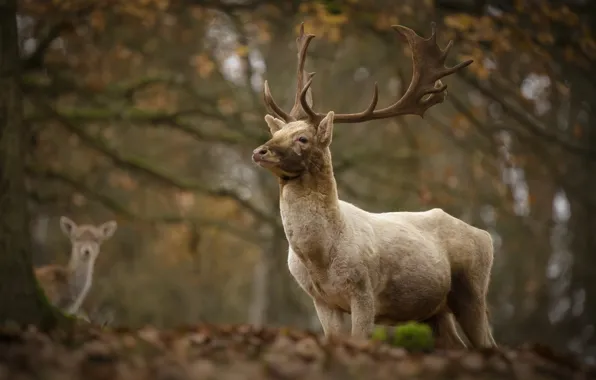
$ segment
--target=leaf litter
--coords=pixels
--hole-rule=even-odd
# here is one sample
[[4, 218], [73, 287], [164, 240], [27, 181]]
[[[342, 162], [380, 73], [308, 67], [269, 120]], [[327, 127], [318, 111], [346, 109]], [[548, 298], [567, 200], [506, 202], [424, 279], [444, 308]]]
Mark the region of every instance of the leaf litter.
[[60, 332], [50, 335], [34, 330], [0, 329], [0, 380], [27, 380], [32, 379], [65, 380], [75, 379], [96, 380], [163, 380], [220, 379], [224, 380], [293, 379], [325, 380], [332, 379], [420, 379], [517, 379], [521, 380], [572, 379], [596, 379], [596, 369], [579, 362], [577, 358], [556, 353], [548, 347], [535, 344], [513, 349], [506, 348], [478, 350], [438, 350], [428, 353], [411, 353], [402, 348], [388, 345], [382, 342], [329, 338], [306, 331], [242, 325], [201, 325], [159, 330], [150, 326], [137, 329], [119, 328], [102, 328], [88, 325], [75, 327], [70, 333]]

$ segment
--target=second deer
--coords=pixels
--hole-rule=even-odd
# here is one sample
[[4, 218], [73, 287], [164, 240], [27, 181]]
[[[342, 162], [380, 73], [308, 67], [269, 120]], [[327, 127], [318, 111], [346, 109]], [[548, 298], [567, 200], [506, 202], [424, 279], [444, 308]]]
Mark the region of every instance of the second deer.
[[86, 319], [85, 315], [79, 310], [91, 287], [95, 262], [100, 252], [101, 244], [115, 233], [117, 226], [116, 221], [109, 221], [98, 226], [85, 224], [79, 225], [63, 215], [60, 219], [60, 225], [62, 232], [71, 240], [71, 250], [70, 259], [67, 266], [55, 265], [49, 265], [35, 269], [35, 274], [50, 303], [67, 313], [79, 315]]

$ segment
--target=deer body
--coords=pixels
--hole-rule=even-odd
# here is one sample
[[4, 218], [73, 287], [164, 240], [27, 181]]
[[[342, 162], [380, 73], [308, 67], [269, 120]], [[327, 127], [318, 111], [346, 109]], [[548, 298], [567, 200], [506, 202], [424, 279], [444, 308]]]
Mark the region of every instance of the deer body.
[[72, 246], [70, 260], [67, 266], [55, 265], [50, 265], [35, 269], [35, 275], [47, 298], [53, 305], [70, 314], [77, 314], [92, 285], [95, 261], [100, 251], [100, 246], [104, 241], [112, 236], [117, 226], [115, 221], [110, 221], [99, 226], [85, 225], [77, 225], [71, 220], [65, 217], [61, 217], [60, 222], [62, 231], [70, 238]]
[[437, 48], [435, 30], [429, 39], [423, 39], [406, 27], [395, 27], [410, 44], [414, 66], [412, 81], [404, 96], [391, 106], [379, 110], [375, 109], [378, 98], [376, 87], [370, 106], [361, 113], [336, 115], [333, 111], [323, 114], [313, 112], [310, 86], [314, 73], [303, 72], [307, 46], [314, 35], [305, 35], [302, 27], [298, 40], [298, 82], [295, 103], [290, 114], [285, 113], [274, 101], [265, 82], [265, 100], [270, 112], [277, 116], [266, 115], [265, 120], [272, 134], [271, 139], [253, 151], [253, 161], [279, 178], [281, 218], [289, 245], [288, 262], [289, 270], [300, 286], [311, 296], [325, 335], [341, 334], [343, 314], [351, 314], [351, 336], [367, 338], [375, 323], [392, 324], [410, 320], [424, 321], [431, 325], [441, 347], [465, 347], [455, 328], [455, 317], [474, 347], [495, 346], [487, 316], [486, 297], [493, 257], [492, 239], [488, 233], [451, 216], [438, 208], [422, 212], [402, 212], [370, 213], [338, 198], [330, 150], [334, 123], [353, 123], [408, 114], [423, 115], [428, 108], [443, 101], [445, 87], [439, 79], [469, 65], [471, 60], [447, 69], [443, 64], [451, 44], [444, 50]]

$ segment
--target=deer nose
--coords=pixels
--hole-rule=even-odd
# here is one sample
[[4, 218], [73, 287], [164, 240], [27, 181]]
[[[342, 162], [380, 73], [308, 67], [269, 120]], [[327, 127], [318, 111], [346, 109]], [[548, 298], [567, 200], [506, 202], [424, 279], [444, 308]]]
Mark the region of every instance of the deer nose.
[[266, 146], [261, 146], [253, 151], [253, 157], [252, 155], [253, 160], [257, 160], [262, 159], [270, 155], [270, 151], [268, 147]]

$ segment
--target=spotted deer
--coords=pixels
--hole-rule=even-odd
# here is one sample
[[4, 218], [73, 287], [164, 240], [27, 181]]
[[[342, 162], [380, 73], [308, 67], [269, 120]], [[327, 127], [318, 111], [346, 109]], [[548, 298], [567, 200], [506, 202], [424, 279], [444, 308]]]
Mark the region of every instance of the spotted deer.
[[85, 319], [89, 319], [80, 308], [91, 287], [95, 262], [103, 242], [113, 236], [117, 227], [116, 221], [110, 221], [98, 226], [85, 224], [79, 225], [63, 215], [60, 219], [60, 225], [62, 232], [71, 240], [71, 252], [68, 266], [54, 265], [49, 265], [35, 269], [35, 274], [40, 285], [51, 303], [65, 312], [79, 315]]
[[372, 213], [339, 199], [330, 150], [334, 123], [357, 123], [406, 115], [424, 115], [429, 108], [444, 101], [447, 86], [439, 80], [472, 64], [471, 60], [446, 68], [445, 63], [452, 41], [442, 50], [437, 44], [434, 22], [431, 36], [426, 40], [405, 26], [392, 26], [409, 45], [412, 54], [413, 72], [409, 86], [401, 98], [385, 108], [377, 109], [378, 89], [376, 83], [370, 105], [363, 112], [343, 114], [315, 112], [313, 105], [311, 86], [314, 74], [304, 71], [307, 49], [314, 35], [305, 35], [303, 24], [297, 39], [298, 53], [297, 85], [293, 109], [288, 113], [275, 103], [266, 80], [264, 84], [264, 99], [269, 113], [264, 119], [271, 132], [271, 139], [253, 151], [252, 160], [278, 177], [280, 192], [280, 214], [289, 245], [288, 264], [290, 272], [299, 285], [312, 299], [325, 335], [342, 335], [342, 319], [345, 313], [351, 315], [351, 337], [367, 339], [375, 324], [393, 325], [410, 320], [422, 321], [430, 324], [437, 338], [437, 345], [447, 347], [467, 347], [456, 331], [454, 316], [473, 347], [496, 347], [488, 321], [486, 296], [493, 259], [493, 246], [490, 234], [450, 215], [439, 208], [421, 212], [396, 212]]

